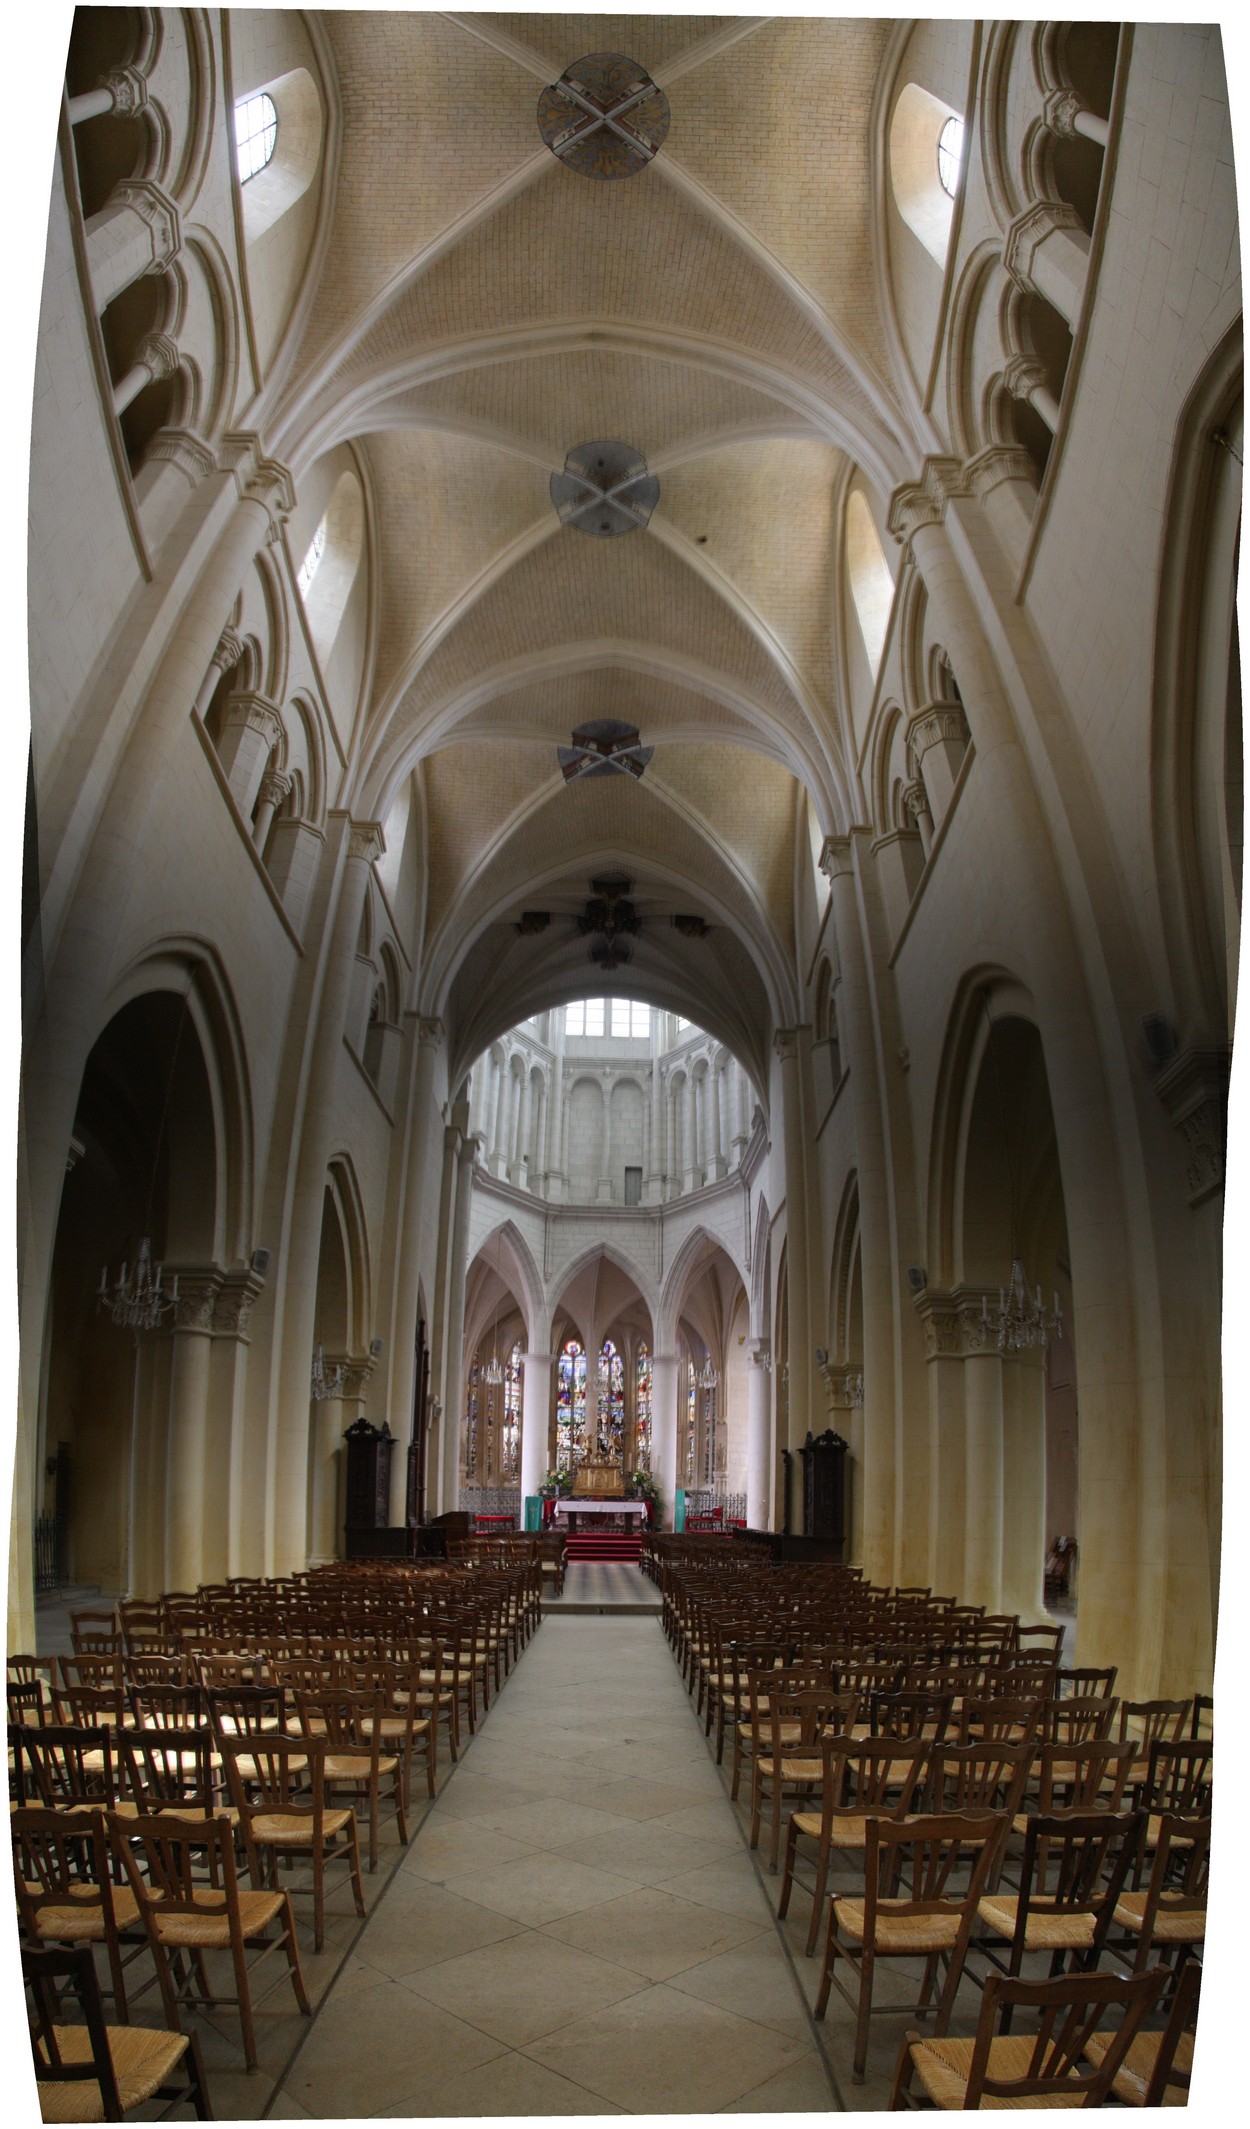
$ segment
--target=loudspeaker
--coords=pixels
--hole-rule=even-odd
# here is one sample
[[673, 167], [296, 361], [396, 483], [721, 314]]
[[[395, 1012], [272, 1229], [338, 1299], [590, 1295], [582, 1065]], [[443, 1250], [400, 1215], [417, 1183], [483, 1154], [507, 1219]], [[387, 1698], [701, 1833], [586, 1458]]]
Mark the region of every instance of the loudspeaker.
[[1174, 1026], [1163, 1014], [1151, 1014], [1144, 1017], [1141, 1024], [1142, 1031], [1151, 1065], [1154, 1070], [1159, 1070], [1175, 1057], [1178, 1046], [1177, 1034]]
[[253, 1254], [251, 1260], [251, 1269], [262, 1277], [267, 1273], [271, 1257], [271, 1251], [267, 1248], [259, 1248]]
[[381, 1356], [384, 1350], [384, 1341], [380, 1338], [375, 1338], [370, 1345], [370, 1354], [375, 1359]]
[[909, 1266], [907, 1270], [907, 1276], [909, 1287], [913, 1293], [918, 1294], [924, 1290], [927, 1283], [927, 1275], [925, 1267]]
[[824, 1347], [818, 1345], [815, 1349], [815, 1355], [818, 1365], [823, 1366], [827, 1363], [828, 1356], [827, 1351]]

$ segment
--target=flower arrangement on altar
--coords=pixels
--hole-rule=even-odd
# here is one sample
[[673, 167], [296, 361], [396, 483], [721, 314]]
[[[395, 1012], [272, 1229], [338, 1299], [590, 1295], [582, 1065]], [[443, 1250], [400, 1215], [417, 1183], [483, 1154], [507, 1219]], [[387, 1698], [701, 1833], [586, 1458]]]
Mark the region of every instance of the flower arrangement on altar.
[[539, 1489], [540, 1498], [550, 1499], [567, 1496], [571, 1491], [572, 1480], [570, 1472], [564, 1467], [554, 1471], [548, 1471]]
[[661, 1497], [657, 1481], [649, 1471], [636, 1470], [626, 1474], [624, 1481], [624, 1492], [627, 1497], [646, 1499], [657, 1512]]

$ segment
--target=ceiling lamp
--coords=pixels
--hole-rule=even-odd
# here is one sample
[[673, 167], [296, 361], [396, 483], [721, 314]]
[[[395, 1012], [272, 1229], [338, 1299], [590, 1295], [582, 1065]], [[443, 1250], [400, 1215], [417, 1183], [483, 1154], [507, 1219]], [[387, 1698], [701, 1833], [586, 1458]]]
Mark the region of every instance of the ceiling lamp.
[[706, 1356], [705, 1361], [696, 1378], [699, 1387], [705, 1391], [715, 1390], [719, 1382], [719, 1374], [713, 1364], [710, 1353]]
[[145, 1236], [140, 1240], [137, 1259], [132, 1271], [125, 1262], [111, 1291], [107, 1285], [107, 1267], [102, 1267], [100, 1284], [96, 1296], [98, 1305], [106, 1309], [118, 1325], [135, 1329], [155, 1329], [176, 1305], [178, 1297], [178, 1275], [174, 1273], [170, 1287], [162, 1289], [163, 1265], [152, 1266], [150, 1240]]
[[601, 719], [576, 727], [571, 734], [572, 745], [557, 747], [558, 762], [565, 781], [570, 782], [588, 777], [624, 774], [637, 780], [641, 778], [655, 750], [640, 745], [639, 728], [614, 719]]
[[571, 64], [557, 81], [544, 89], [537, 104], [537, 122], [542, 139], [567, 168], [581, 175], [602, 180], [628, 178], [647, 166], [665, 140], [671, 120], [668, 99], [638, 62], [616, 53], [594, 53]]
[[550, 475], [550, 494], [561, 524], [599, 538], [618, 536], [646, 526], [660, 495], [659, 479], [648, 473], [645, 457], [635, 448], [618, 440], [587, 442], [568, 451], [563, 471]]
[[632, 957], [632, 947], [628, 941], [641, 930], [641, 921], [629, 896], [632, 888], [632, 879], [614, 875], [593, 878], [590, 883], [592, 895], [577, 923], [580, 934], [591, 939], [590, 959], [606, 973], [626, 964]]
[[1034, 1296], [1030, 1294], [1022, 1260], [1016, 1257], [1012, 1263], [1010, 1287], [1005, 1290], [1000, 1286], [997, 1311], [988, 1310], [986, 1296], [982, 1296], [981, 1322], [987, 1333], [994, 1335], [1000, 1352], [1018, 1352], [1038, 1347], [1045, 1348], [1052, 1337], [1060, 1335], [1061, 1315], [1058, 1293], [1054, 1294], [1053, 1312], [1045, 1310], [1040, 1283], [1036, 1288]]

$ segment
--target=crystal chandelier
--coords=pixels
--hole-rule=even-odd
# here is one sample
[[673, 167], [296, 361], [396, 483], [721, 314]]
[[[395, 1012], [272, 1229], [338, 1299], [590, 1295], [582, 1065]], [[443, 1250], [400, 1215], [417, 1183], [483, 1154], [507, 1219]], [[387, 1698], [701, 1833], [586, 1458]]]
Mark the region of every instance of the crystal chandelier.
[[699, 1387], [705, 1391], [710, 1391], [716, 1388], [719, 1382], [719, 1374], [713, 1365], [710, 1354], [708, 1354], [702, 1367], [699, 1371], [696, 1378]]
[[313, 1402], [334, 1401], [342, 1396], [346, 1380], [346, 1367], [342, 1364], [336, 1364], [326, 1371], [322, 1344], [318, 1344], [314, 1350], [310, 1386], [310, 1397]]
[[162, 1289], [163, 1266], [158, 1263], [153, 1269], [149, 1237], [140, 1240], [138, 1256], [132, 1270], [125, 1262], [111, 1292], [107, 1282], [107, 1266], [103, 1266], [97, 1296], [98, 1303], [107, 1310], [116, 1324], [135, 1329], [155, 1329], [174, 1308], [178, 1294], [178, 1278], [175, 1272], [169, 1288]]
[[983, 1294], [981, 1321], [987, 1333], [993, 1334], [1000, 1352], [1015, 1352], [1046, 1347], [1050, 1339], [1060, 1333], [1061, 1315], [1058, 1293], [1054, 1294], [1053, 1311], [1045, 1310], [1040, 1283], [1030, 1295], [1022, 1259], [1013, 1259], [1010, 1286], [1005, 1290], [1000, 1286], [998, 1308], [991, 1312]]

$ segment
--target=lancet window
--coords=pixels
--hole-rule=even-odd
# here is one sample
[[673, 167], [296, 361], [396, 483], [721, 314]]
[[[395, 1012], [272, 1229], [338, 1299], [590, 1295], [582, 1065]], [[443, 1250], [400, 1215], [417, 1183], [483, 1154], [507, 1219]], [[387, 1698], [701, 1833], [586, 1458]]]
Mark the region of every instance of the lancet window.
[[572, 1471], [585, 1456], [586, 1406], [586, 1356], [580, 1341], [574, 1338], [567, 1341], [561, 1351], [558, 1366], [556, 1409], [556, 1467]]
[[473, 1482], [477, 1478], [480, 1448], [479, 1403], [480, 1365], [475, 1354], [468, 1378], [466, 1408], [465, 1450], [465, 1475], [468, 1482]]
[[651, 1467], [652, 1377], [652, 1359], [646, 1344], [642, 1343], [639, 1347], [636, 1372], [635, 1469], [649, 1471]]
[[519, 1339], [513, 1346], [506, 1362], [503, 1390], [504, 1406], [500, 1459], [501, 1475], [504, 1480], [512, 1480], [519, 1475], [519, 1453], [521, 1406], [522, 1346]]
[[601, 1349], [599, 1360], [599, 1386], [598, 1441], [599, 1453], [609, 1459], [620, 1461], [623, 1446], [625, 1413], [624, 1392], [624, 1366], [621, 1354], [611, 1340], [606, 1340]]

